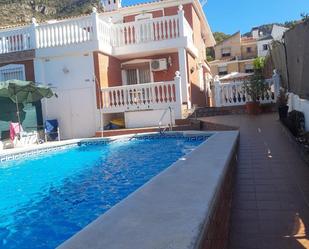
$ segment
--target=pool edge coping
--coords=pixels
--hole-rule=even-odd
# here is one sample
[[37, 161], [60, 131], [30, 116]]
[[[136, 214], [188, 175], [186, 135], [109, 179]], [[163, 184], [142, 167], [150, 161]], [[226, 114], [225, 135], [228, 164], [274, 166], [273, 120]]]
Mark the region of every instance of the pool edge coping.
[[[197, 152], [205, 147], [207, 148], [211, 145], [211, 141], [215, 140], [219, 136], [226, 134], [233, 134], [231, 146], [228, 150], [228, 154], [225, 155], [225, 159], [221, 167], [221, 171], [217, 177], [217, 182], [212, 192], [212, 196], [208, 202], [208, 208], [204, 218], [201, 222], [198, 230], [190, 242], [190, 246], [182, 248], [190, 248], [194, 249], [199, 247], [200, 240], [202, 239], [202, 234], [205, 229], [205, 223], [206, 223], [213, 204], [213, 200], [223, 179], [236, 148], [239, 137], [239, 131], [204, 132], [193, 132], [196, 134], [214, 134], [200, 145], [196, 149], [184, 156], [188, 160], [193, 158]], [[138, 197], [137, 196], [152, 185], [157, 183], [156, 182], [170, 171], [173, 171], [173, 169], [181, 167], [182, 161], [177, 159], [177, 161], [161, 172], [132, 193], [124, 199], [118, 203], [105, 213], [100, 216], [77, 233], [56, 248], [60, 249], [81, 248], [89, 247], [87, 248], [91, 249], [98, 248], [102, 248], [101, 245], [96, 246], [92, 246], [88, 244], [85, 244], [81, 247], [75, 243], [80, 239], [83, 239], [87, 241], [87, 237], [89, 233], [85, 235], [85, 231], [91, 229], [96, 224], [105, 218], [103, 217], [114, 216], [109, 213], [115, 212], [125, 206], [125, 203], [130, 202]], [[164, 249], [180, 249], [179, 244], [177, 247], [173, 247], [173, 245], [169, 245], [165, 247], [155, 247]], [[107, 248], [105, 244], [104, 249], [113, 248], [115, 247], [108, 247]], [[128, 247], [118, 247], [121, 248], [130, 248]], [[99, 241], [102, 237], [98, 237]], [[188, 133], [192, 133], [190, 130]], [[181, 131], [176, 133], [182, 133]]]

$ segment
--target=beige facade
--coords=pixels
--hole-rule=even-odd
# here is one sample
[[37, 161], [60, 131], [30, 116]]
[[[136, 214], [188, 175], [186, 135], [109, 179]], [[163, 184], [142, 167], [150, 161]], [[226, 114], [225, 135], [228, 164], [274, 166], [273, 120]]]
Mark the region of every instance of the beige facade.
[[212, 75], [218, 75], [220, 76], [232, 73], [232, 72], [249, 73], [253, 72], [253, 62], [256, 57], [258, 53], [257, 48], [257, 43], [256, 39], [249, 37], [242, 37], [239, 31], [227, 39], [219, 43], [214, 47], [215, 55], [215, 61], [210, 62]]

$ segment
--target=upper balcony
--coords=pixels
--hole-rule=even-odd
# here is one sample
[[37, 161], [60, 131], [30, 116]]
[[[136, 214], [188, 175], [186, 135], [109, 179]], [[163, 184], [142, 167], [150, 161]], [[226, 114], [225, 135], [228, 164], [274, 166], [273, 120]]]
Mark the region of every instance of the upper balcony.
[[180, 5], [177, 15], [171, 16], [167, 16], [132, 22], [115, 24], [111, 20], [106, 21], [94, 10], [92, 14], [88, 16], [68, 20], [58, 21], [53, 23], [37, 24], [34, 19], [32, 25], [26, 26], [21, 28], [6, 30], [0, 32], [0, 54], [22, 51], [32, 49], [36, 49], [36, 53], [38, 57], [59, 54], [67, 52], [80, 51], [90, 52], [98, 50], [113, 56], [121, 58], [129, 57], [133, 54], [143, 54], [167, 51], [176, 50], [182, 47], [189, 49], [193, 54], [197, 53], [197, 49], [193, 44], [193, 33], [192, 29], [184, 16], [184, 11]]

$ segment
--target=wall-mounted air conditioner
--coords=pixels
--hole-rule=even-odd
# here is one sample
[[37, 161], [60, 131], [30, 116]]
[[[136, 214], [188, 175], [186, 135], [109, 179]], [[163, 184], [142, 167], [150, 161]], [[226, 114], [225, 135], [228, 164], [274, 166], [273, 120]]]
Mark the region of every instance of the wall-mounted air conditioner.
[[151, 70], [154, 71], [160, 71], [167, 70], [167, 60], [165, 59], [155, 59], [157, 60], [152, 60], [151, 63]]

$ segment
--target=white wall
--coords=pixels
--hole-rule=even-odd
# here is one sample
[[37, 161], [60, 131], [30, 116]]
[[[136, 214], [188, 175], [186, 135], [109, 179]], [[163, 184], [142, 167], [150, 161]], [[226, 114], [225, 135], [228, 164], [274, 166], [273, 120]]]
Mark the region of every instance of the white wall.
[[92, 52], [86, 55], [74, 55], [62, 57], [56, 57], [45, 59], [35, 59], [35, 77], [38, 82], [49, 83], [52, 85], [54, 91], [58, 96], [58, 98], [53, 97], [50, 99], [41, 101], [43, 105], [42, 107], [44, 120], [49, 119], [58, 119], [62, 138], [67, 139], [71, 138], [92, 137], [99, 128], [99, 114], [96, 107], [95, 88], [95, 84], [93, 80], [94, 76], [94, 66]]
[[[258, 56], [261, 57], [265, 57], [267, 54], [269, 50], [271, 45], [272, 39], [268, 39], [270, 40], [265, 40], [259, 41], [257, 42], [258, 52]], [[263, 45], [266, 44], [268, 45], [268, 50], [263, 50]]]
[[289, 107], [289, 112], [293, 110], [296, 110], [304, 113], [305, 119], [305, 125], [306, 131], [309, 131], [309, 100], [299, 98], [299, 96], [292, 93], [289, 93], [289, 99], [288, 103]]
[[[159, 126], [159, 122], [165, 110], [152, 110], [148, 111], [143, 111], [129, 112], [125, 112], [125, 122], [126, 128], [131, 128], [152, 127], [157, 127]], [[168, 110], [162, 120], [162, 126], [167, 126], [170, 122], [170, 114]], [[174, 125], [175, 121], [174, 113], [172, 110], [172, 121]]]
[[289, 29], [281, 26], [275, 25], [273, 25], [272, 33], [271, 34], [275, 41], [276, 40], [281, 40], [284, 34], [284, 32], [288, 30]]

